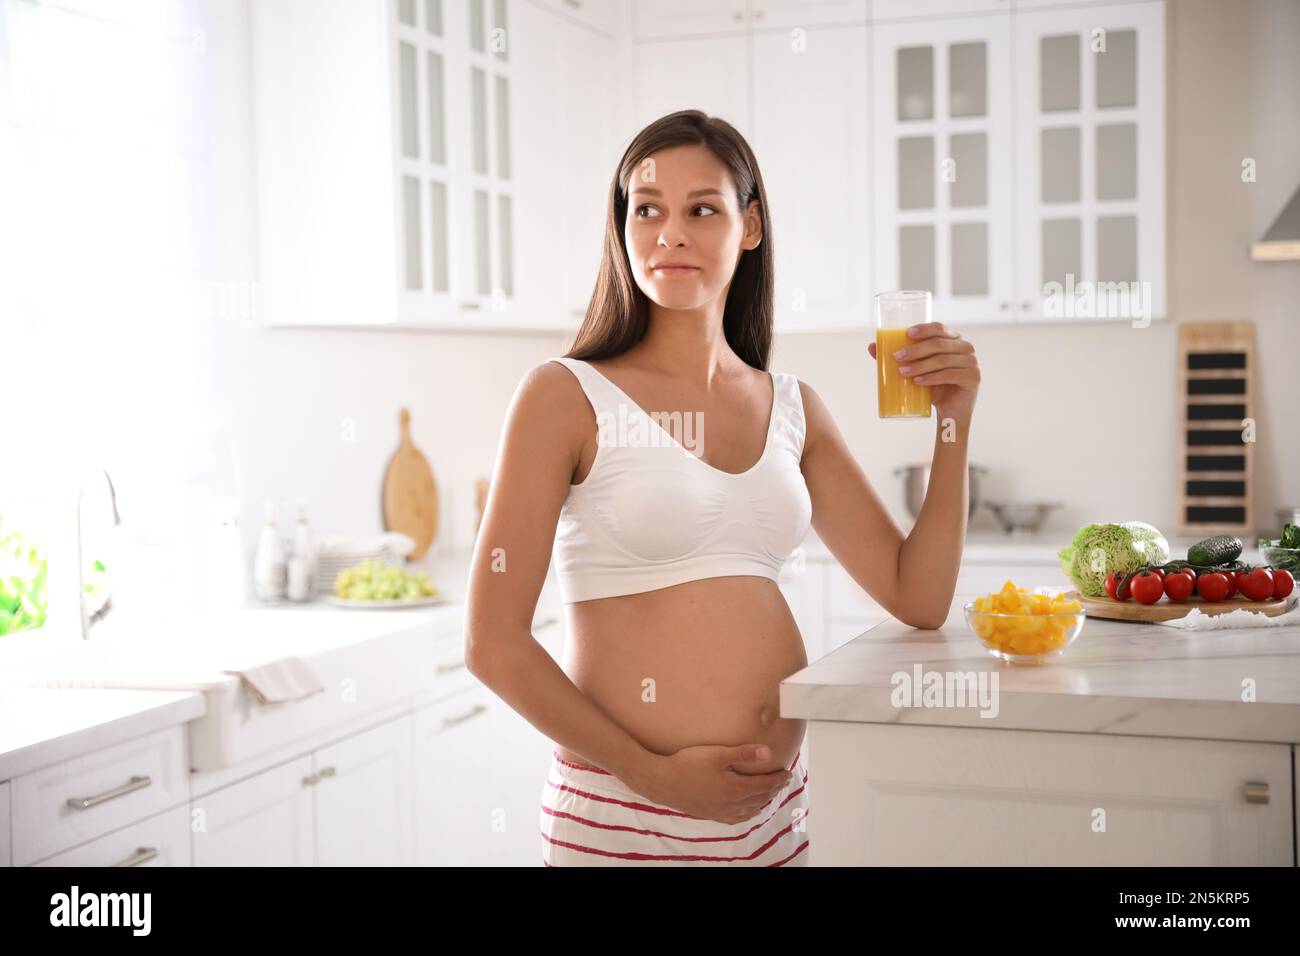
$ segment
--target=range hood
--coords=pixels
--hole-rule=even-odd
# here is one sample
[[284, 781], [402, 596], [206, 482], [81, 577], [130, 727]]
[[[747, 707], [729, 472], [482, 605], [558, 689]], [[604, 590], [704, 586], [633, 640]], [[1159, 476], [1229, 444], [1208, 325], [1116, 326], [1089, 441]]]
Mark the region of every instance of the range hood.
[[1288, 203], [1261, 241], [1251, 244], [1251, 259], [1259, 261], [1291, 261], [1300, 260], [1300, 190], [1296, 190]]

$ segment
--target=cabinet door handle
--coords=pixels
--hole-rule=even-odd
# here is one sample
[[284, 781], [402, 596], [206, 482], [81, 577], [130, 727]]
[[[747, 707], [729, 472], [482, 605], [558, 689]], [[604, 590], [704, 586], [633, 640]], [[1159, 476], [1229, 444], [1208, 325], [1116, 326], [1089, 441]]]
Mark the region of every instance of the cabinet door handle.
[[743, 12], [738, 10], [733, 13], [733, 20], [736, 22], [743, 22]]
[[1029, 311], [1031, 307], [1031, 303], [1027, 301], [1022, 303], [1022, 311]]
[[130, 777], [129, 782], [119, 787], [91, 797], [79, 798], [71, 798], [67, 799], [67, 805], [75, 809], [84, 810], [124, 795], [131, 792], [142, 789], [151, 785], [151, 778], [146, 775]]
[[1265, 782], [1252, 781], [1245, 784], [1245, 795], [1247, 803], [1260, 804], [1268, 804], [1270, 799], [1269, 785]]
[[582, 5], [581, 0], [564, 0], [565, 4], [569, 6], [576, 9], [581, 8]]
[[160, 855], [156, 847], [140, 847], [129, 857], [122, 861], [111, 865], [114, 867], [129, 867], [139, 865]]
[[477, 704], [466, 713], [457, 717], [451, 717], [443, 718], [440, 726], [444, 729], [463, 723], [486, 711], [487, 707], [483, 704]]
[[317, 784], [320, 779], [320, 775], [314, 773], [303, 778], [303, 786], [311, 786]]
[[1001, 302], [999, 306], [1000, 311], [1007, 311], [1009, 308], [1009, 303], [1005, 302]]
[[462, 302], [458, 304], [462, 310], [471, 311], [481, 309], [481, 303], [475, 302]]
[[463, 659], [449, 664], [440, 664], [436, 665], [435, 671], [437, 675], [443, 675], [463, 669], [466, 665]]
[[336, 768], [332, 766], [321, 769], [318, 774], [319, 778], [334, 777], [336, 776]]

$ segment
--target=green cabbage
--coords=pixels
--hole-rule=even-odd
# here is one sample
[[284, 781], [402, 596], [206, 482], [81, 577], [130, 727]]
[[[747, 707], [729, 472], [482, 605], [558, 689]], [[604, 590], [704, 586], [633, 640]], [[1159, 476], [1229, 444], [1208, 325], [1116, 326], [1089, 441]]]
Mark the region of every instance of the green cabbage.
[[1154, 565], [1166, 563], [1170, 558], [1168, 542], [1157, 528], [1142, 522], [1127, 522], [1122, 524], [1089, 524], [1079, 530], [1070, 545], [1058, 551], [1064, 573], [1073, 581], [1083, 595], [1093, 597], [1107, 597], [1104, 584], [1107, 576], [1116, 571], [1125, 573], [1147, 564]]

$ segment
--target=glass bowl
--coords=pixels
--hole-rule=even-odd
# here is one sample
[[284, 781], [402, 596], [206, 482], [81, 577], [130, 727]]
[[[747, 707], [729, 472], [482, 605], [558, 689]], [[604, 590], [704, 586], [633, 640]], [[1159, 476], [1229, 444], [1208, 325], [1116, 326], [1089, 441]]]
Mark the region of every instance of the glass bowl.
[[977, 611], [973, 601], [964, 605], [965, 619], [970, 629], [993, 656], [1014, 663], [1039, 663], [1050, 657], [1060, 655], [1078, 636], [1086, 619], [1086, 612], [1082, 609], [1072, 612], [1045, 614], [1006, 613]]
[[1273, 567], [1287, 570], [1300, 582], [1300, 549], [1290, 548], [1285, 548], [1274, 545], [1262, 544], [1259, 550], [1264, 563]]

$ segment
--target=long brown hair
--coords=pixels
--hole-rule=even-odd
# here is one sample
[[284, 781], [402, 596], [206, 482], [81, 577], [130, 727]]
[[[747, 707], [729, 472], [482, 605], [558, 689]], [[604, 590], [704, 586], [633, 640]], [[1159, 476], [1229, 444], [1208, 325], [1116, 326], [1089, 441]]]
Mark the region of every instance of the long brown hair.
[[753, 368], [767, 370], [773, 331], [773, 278], [772, 233], [765, 190], [756, 159], [744, 137], [726, 121], [697, 110], [683, 110], [663, 116], [645, 127], [627, 147], [609, 190], [602, 257], [596, 284], [582, 323], [565, 357], [587, 360], [616, 356], [643, 339], [649, 320], [649, 300], [633, 279], [624, 237], [630, 177], [653, 152], [679, 145], [704, 145], [730, 170], [742, 215], [752, 200], [757, 200], [763, 238], [755, 249], [742, 250], [724, 307], [724, 337], [738, 356]]

